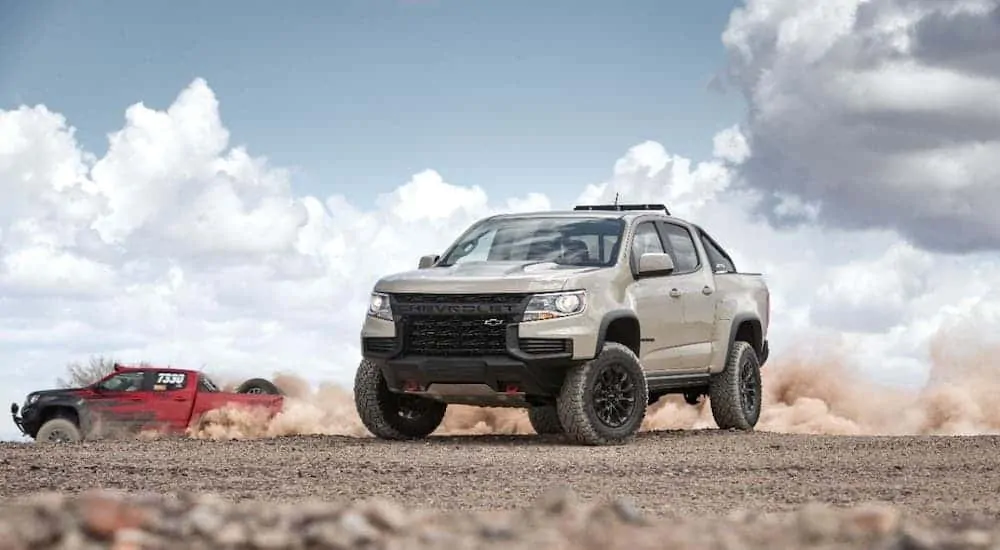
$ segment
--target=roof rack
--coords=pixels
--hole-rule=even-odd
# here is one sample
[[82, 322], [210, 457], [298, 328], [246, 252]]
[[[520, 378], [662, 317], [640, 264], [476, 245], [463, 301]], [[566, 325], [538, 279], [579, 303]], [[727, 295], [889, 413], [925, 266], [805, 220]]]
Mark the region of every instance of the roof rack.
[[643, 210], [662, 211], [669, 216], [670, 212], [664, 204], [619, 204], [598, 205], [578, 205], [574, 207], [574, 211], [632, 211]]

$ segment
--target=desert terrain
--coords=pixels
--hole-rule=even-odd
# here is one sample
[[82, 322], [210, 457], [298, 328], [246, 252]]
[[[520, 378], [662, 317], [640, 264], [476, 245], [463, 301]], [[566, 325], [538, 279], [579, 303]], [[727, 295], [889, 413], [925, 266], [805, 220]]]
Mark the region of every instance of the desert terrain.
[[272, 420], [229, 409], [218, 411], [210, 425], [181, 437], [147, 436], [70, 445], [0, 444], [0, 550], [19, 548], [431, 548], [983, 548], [1000, 546], [1000, 406], [988, 350], [956, 355], [938, 353], [928, 383], [915, 391], [865, 384], [833, 359], [821, 362], [787, 359], [764, 370], [764, 411], [755, 432], [720, 431], [713, 424], [708, 403], [691, 406], [672, 396], [651, 407], [640, 434], [628, 445], [595, 448], [566, 445], [559, 437], [533, 435], [523, 410], [453, 407], [435, 436], [416, 442], [383, 442], [370, 437], [359, 423], [349, 389], [333, 385], [313, 386], [291, 375], [274, 377], [287, 396], [285, 410]]
[[0, 511], [0, 548], [83, 548], [87, 546], [127, 548], [235, 547], [256, 548], [410, 548], [453, 547], [662, 548], [667, 539], [677, 548], [856, 547], [986, 547], [1000, 536], [990, 530], [1000, 516], [1000, 476], [997, 471], [1000, 436], [828, 436], [707, 430], [644, 431], [631, 445], [603, 448], [567, 447], [558, 438], [529, 435], [436, 436], [421, 442], [384, 442], [362, 437], [318, 435], [241, 440], [162, 439], [149, 441], [100, 441], [66, 446], [11, 443], [0, 446], [0, 483], [5, 510]]

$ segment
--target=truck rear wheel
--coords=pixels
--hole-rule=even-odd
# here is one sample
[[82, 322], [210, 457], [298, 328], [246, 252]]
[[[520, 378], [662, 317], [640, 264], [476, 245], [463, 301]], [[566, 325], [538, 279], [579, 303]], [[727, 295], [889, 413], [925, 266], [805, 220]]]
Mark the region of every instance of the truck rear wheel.
[[40, 428], [36, 434], [35, 441], [42, 443], [74, 443], [82, 440], [82, 435], [80, 429], [71, 421], [65, 418], [58, 417], [46, 421]]
[[244, 382], [236, 389], [236, 393], [255, 394], [261, 394], [280, 395], [281, 391], [277, 386], [270, 381], [260, 378], [254, 378]]
[[561, 434], [565, 432], [559, 419], [557, 407], [554, 405], [532, 406], [528, 411], [528, 417], [534, 431], [539, 435], [552, 434]]
[[574, 442], [587, 445], [615, 445], [625, 443], [634, 437], [644, 419], [648, 404], [648, 387], [645, 374], [635, 353], [625, 345], [608, 341], [596, 358], [568, 371], [557, 401], [558, 416], [567, 436]]
[[759, 360], [753, 347], [745, 341], [735, 341], [722, 372], [712, 375], [709, 391], [709, 398], [714, 419], [720, 429], [736, 429], [748, 431], [753, 429], [759, 418], [761, 410], [762, 394]]
[[372, 361], [362, 360], [356, 373], [354, 391], [356, 408], [364, 426], [377, 438], [393, 440], [418, 439], [430, 435], [442, 422], [447, 406], [446, 404], [418, 396], [395, 393], [390, 390], [379, 368]]

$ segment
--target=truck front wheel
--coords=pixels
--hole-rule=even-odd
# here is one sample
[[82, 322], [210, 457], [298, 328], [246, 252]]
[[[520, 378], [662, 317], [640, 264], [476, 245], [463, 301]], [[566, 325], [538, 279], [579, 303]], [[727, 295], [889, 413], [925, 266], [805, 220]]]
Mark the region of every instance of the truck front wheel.
[[393, 440], [416, 439], [426, 437], [436, 430], [442, 421], [447, 407], [446, 404], [418, 396], [395, 393], [390, 390], [379, 368], [373, 363], [367, 360], [362, 360], [356, 374], [354, 389], [356, 409], [365, 427], [378, 438]]
[[752, 430], [758, 421], [761, 412], [762, 390], [759, 362], [756, 352], [750, 344], [744, 341], [735, 341], [728, 357], [723, 372], [712, 375], [709, 391], [709, 398], [714, 419], [720, 429]]
[[35, 438], [36, 442], [45, 443], [74, 443], [82, 440], [82, 435], [80, 429], [71, 421], [65, 418], [58, 417], [46, 421], [40, 428], [36, 434]]
[[534, 406], [528, 409], [528, 417], [531, 425], [535, 432], [540, 435], [549, 434], [562, 434], [564, 431], [558, 415], [558, 411], [555, 405], [544, 405], [542, 406]]
[[607, 342], [596, 358], [568, 371], [557, 400], [557, 408], [559, 419], [566, 435], [574, 442], [587, 445], [613, 445], [625, 443], [634, 437], [644, 419], [648, 404], [648, 387], [645, 375], [638, 358], [630, 348], [617, 342]]

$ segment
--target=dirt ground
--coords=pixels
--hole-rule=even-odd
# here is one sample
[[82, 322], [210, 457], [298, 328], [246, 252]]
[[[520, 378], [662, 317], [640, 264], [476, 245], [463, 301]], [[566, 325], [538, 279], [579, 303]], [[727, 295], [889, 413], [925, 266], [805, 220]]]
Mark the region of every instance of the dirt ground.
[[[10, 443], [0, 447], [0, 548], [307, 548], [311, 547], [474, 548], [772, 548], [776, 547], [985, 548], [1000, 541], [1000, 436], [857, 437], [728, 432], [709, 430], [643, 432], [631, 445], [590, 448], [565, 445], [557, 438], [532, 435], [436, 436], [424, 441], [402, 443], [341, 436], [297, 436], [237, 441], [192, 440], [98, 441], [67, 446]], [[126, 497], [94, 495], [93, 489], [121, 491]]]
[[841, 506], [879, 500], [925, 516], [949, 520], [970, 516], [1000, 517], [1000, 437], [856, 437], [727, 432], [711, 429], [644, 433], [628, 446], [597, 448], [568, 446], [555, 438], [532, 435], [434, 437], [421, 442], [385, 442], [367, 438], [304, 436], [242, 441], [161, 440], [157, 441], [102, 441], [69, 446], [40, 446], [32, 443], [0, 445], [0, 496], [9, 497], [42, 491], [76, 492], [97, 487], [138, 491], [189, 491], [217, 493], [229, 498], [295, 502], [303, 499], [352, 500], [383, 496], [405, 506], [442, 510], [471, 509], [512, 509], [524, 506], [547, 490], [566, 485], [586, 500], [629, 496], [646, 515], [724, 514], [737, 508], [764, 511], [792, 510], [812, 500]]

